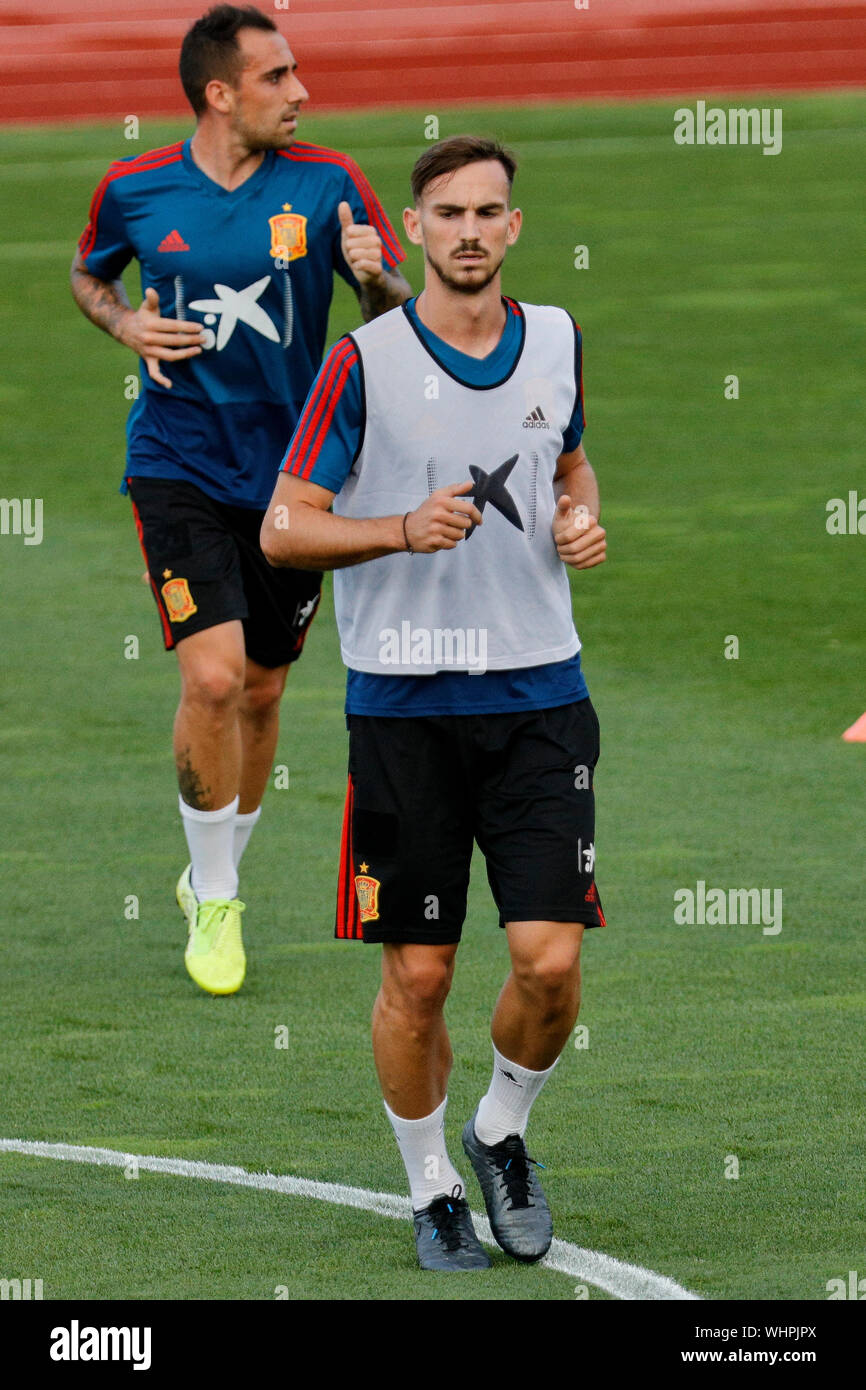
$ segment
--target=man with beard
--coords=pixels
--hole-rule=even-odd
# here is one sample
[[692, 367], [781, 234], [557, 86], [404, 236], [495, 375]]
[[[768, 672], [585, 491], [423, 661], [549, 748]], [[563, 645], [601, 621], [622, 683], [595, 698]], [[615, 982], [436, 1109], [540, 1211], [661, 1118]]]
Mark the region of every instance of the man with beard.
[[[181, 48], [179, 75], [198, 122], [192, 138], [114, 164], [97, 188], [72, 269], [72, 293], [85, 315], [143, 358], [142, 393], [130, 411], [125, 478], [167, 649], [177, 651], [182, 690], [173, 733], [180, 808], [191, 860], [176, 889], [188, 926], [186, 966], [195, 983], [213, 995], [239, 990], [246, 969], [237, 868], [259, 813], [278, 735], [279, 705], [289, 666], [299, 655], [319, 598], [321, 574], [271, 570], [261, 554], [257, 537], [281, 460], [322, 357], [335, 271], [356, 290], [366, 320], [402, 302], [412, 291], [394, 267], [404, 258], [398, 239], [362, 171], [348, 156], [293, 138], [307, 95], [288, 44], [271, 19], [256, 8], [218, 5], [191, 26]], [[137, 311], [131, 308], [119, 276], [132, 258], [139, 260], [144, 301]]]
[[386, 1110], [407, 1169], [421, 1267], [456, 1271], [490, 1264], [475, 1235], [462, 1180], [446, 1152], [444, 1118], [452, 1054], [443, 1014], [464, 919], [473, 839], [480, 846], [512, 962], [492, 1019], [493, 1071], [490, 1087], [463, 1131], [463, 1147], [478, 1176], [496, 1239], [515, 1259], [542, 1258], [553, 1238], [550, 1212], [523, 1139], [531, 1107], [554, 1067], [577, 1017], [580, 989], [579, 953], [584, 928], [605, 925], [595, 881], [593, 773], [599, 752], [598, 724], [581, 671], [566, 567], [588, 569], [606, 558], [596, 479], [580, 443], [583, 426], [580, 331], [566, 310], [518, 303], [500, 293], [501, 262], [520, 232], [521, 212], [510, 207], [514, 158], [495, 142], [465, 136], [439, 142], [419, 159], [411, 176], [415, 206], [404, 211], [406, 235], [425, 250], [423, 294], [337, 343], [317, 379], [289, 449], [262, 531], [262, 547], [271, 564], [335, 570], [335, 606], [348, 682], [349, 775], [335, 934], [382, 944], [382, 983], [373, 1014], [373, 1048]]

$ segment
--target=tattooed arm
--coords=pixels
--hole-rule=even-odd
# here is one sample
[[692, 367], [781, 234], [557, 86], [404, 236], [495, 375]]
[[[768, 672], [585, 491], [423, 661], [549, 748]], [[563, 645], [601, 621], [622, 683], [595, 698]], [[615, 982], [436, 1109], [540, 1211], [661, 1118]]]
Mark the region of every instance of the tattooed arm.
[[358, 299], [365, 322], [369, 321], [390, 309], [397, 307], [412, 297], [413, 292], [411, 287], [398, 270], [388, 271], [383, 268], [381, 282], [367, 281], [357, 287]]
[[368, 224], [355, 224], [349, 202], [343, 201], [337, 206], [341, 229], [341, 247], [344, 258], [356, 279], [355, 287], [364, 319], [368, 322], [390, 309], [395, 308], [412, 297], [412, 288], [398, 270], [389, 270], [384, 266], [381, 239], [377, 230]]
[[72, 294], [84, 314], [105, 331], [119, 339], [118, 326], [132, 309], [122, 280], [118, 279], [110, 283], [93, 276], [84, 269], [80, 253], [76, 253], [70, 272]]
[[202, 328], [199, 324], [160, 317], [158, 293], [152, 287], [145, 290], [145, 298], [138, 310], [133, 310], [121, 279], [109, 282], [91, 274], [85, 269], [80, 253], [77, 253], [71, 267], [70, 278], [73, 297], [87, 318], [144, 359], [149, 376], [168, 389], [172, 383], [159, 369], [158, 361], [176, 361], [201, 353]]

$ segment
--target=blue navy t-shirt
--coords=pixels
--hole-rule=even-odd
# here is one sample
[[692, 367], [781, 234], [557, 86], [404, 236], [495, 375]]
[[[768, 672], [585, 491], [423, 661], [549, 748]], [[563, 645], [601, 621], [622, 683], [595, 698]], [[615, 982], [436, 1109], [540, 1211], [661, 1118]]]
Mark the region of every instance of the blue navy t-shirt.
[[259, 509], [267, 508], [282, 458], [322, 358], [335, 271], [354, 288], [357, 283], [342, 254], [338, 204], [347, 200], [356, 222], [375, 226], [382, 240], [384, 265], [391, 269], [404, 258], [401, 246], [376, 196], [357, 164], [343, 153], [297, 141], [284, 150], [267, 151], [255, 172], [239, 187], [229, 192], [197, 167], [187, 140], [113, 163], [93, 195], [88, 224], [78, 244], [85, 269], [103, 280], [116, 279], [133, 258], [140, 262], [142, 294], [150, 286], [158, 292], [161, 315], [200, 323], [209, 331], [204, 352], [188, 359], [159, 365], [172, 382], [170, 390], [153, 381], [141, 362], [141, 394], [128, 415], [126, 476], [185, 479], [222, 502]]
[[[439, 672], [433, 675], [390, 675], [347, 670], [346, 714], [403, 717], [505, 712], [549, 708], [588, 697], [579, 652], [565, 661], [507, 671], [465, 672]], [[338, 494], [359, 454], [363, 441], [364, 408], [361, 370], [355, 343], [349, 334], [338, 341], [325, 360], [313, 386], [281, 468]], [[504, 297], [507, 318], [500, 342], [483, 360], [462, 353], [434, 334], [418, 317], [415, 298], [402, 307], [431, 353], [459, 380], [478, 388], [500, 381], [513, 369], [524, 340], [522, 314], [518, 302]], [[571, 422], [564, 435], [563, 453], [578, 448], [584, 429], [582, 374], [582, 335], [575, 325], [575, 373], [580, 386]]]

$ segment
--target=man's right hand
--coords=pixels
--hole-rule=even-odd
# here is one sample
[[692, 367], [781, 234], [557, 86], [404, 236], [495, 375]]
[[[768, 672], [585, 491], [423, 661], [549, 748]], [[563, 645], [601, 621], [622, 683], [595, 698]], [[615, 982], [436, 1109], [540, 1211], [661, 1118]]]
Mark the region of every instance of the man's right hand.
[[455, 548], [472, 526], [482, 524], [482, 515], [470, 499], [462, 495], [473, 491], [476, 485], [471, 479], [461, 484], [453, 484], [435, 491], [415, 510], [405, 517], [405, 532], [413, 553], [433, 553], [440, 550]]
[[200, 324], [161, 317], [159, 311], [159, 298], [155, 289], [149, 286], [145, 291], [145, 297], [138, 311], [130, 311], [121, 322], [117, 338], [144, 360], [150, 377], [161, 385], [170, 389], [173, 383], [159, 370], [159, 361], [178, 361], [202, 353], [203, 330]]

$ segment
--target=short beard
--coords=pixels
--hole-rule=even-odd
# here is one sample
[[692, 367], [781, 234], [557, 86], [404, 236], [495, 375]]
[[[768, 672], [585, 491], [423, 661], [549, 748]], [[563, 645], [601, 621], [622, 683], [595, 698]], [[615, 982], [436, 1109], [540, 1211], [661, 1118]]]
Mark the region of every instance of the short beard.
[[288, 132], [276, 131], [267, 136], [249, 128], [243, 120], [243, 116], [239, 112], [239, 117], [233, 127], [235, 133], [239, 135], [247, 149], [252, 153], [264, 152], [270, 150], [288, 148], [296, 136], [296, 131]]
[[432, 257], [425, 247], [425, 259], [444, 285], [458, 293], [469, 295], [476, 295], [485, 289], [497, 275], [504, 261], [504, 256], [481, 282], [463, 282], [451, 277]]

